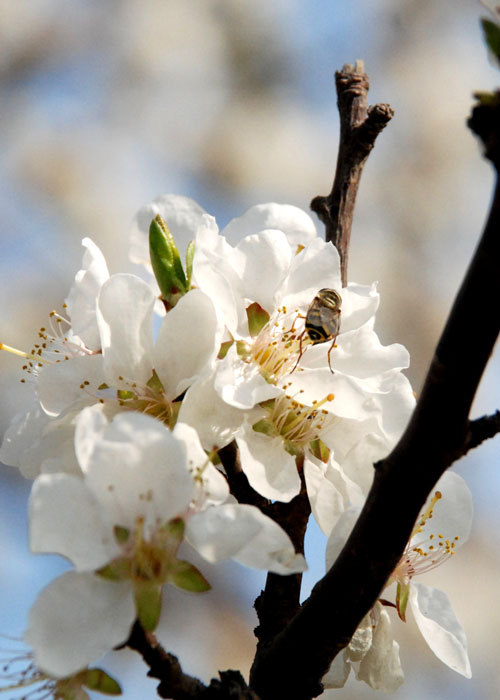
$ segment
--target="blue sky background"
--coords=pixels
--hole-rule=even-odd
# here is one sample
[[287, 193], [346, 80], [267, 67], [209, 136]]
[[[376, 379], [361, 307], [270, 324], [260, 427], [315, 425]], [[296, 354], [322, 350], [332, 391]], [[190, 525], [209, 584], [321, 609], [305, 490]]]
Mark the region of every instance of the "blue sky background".
[[[499, 73], [487, 60], [477, 20], [484, 11], [476, 0], [357, 0], [278, 0], [274, 2], [155, 0], [0, 1], [0, 184], [0, 341], [28, 349], [51, 308], [59, 308], [81, 261], [80, 239], [88, 234], [103, 248], [112, 272], [127, 269], [127, 238], [130, 219], [141, 205], [164, 191], [191, 195], [223, 224], [258, 201], [286, 201], [306, 208], [313, 195], [328, 192], [333, 175], [338, 137], [333, 75], [343, 64], [363, 57], [371, 80], [371, 101], [390, 101], [397, 114], [378, 142], [363, 175], [353, 231], [350, 278], [365, 284], [377, 278], [382, 297], [376, 326], [383, 343], [403, 342], [413, 356], [409, 376], [418, 391], [448, 309], [481, 229], [494, 180], [465, 124], [474, 90], [498, 86]], [[500, 694], [498, 663], [500, 616], [496, 596], [500, 574], [498, 437], [456, 466], [474, 492], [476, 515], [472, 540], [450, 564], [428, 575], [426, 583], [446, 589], [469, 636], [473, 680], [464, 680], [437, 662], [412, 625], [394, 622], [408, 683], [392, 697], [419, 700], [423, 697], [493, 699]], [[170, 591], [161, 639], [185, 661], [186, 669], [208, 680], [220, 668], [248, 665], [253, 646], [251, 606], [264, 577], [228, 565], [213, 571], [215, 593], [190, 601], [188, 623], [179, 613], [185, 609], [178, 593]], [[0, 632], [22, 635], [28, 610], [41, 588], [66, 567], [60, 558], [28, 554], [26, 505], [30, 484], [7, 466], [0, 471]], [[27, 390], [19, 384], [19, 364], [14, 357], [0, 355], [1, 432], [12, 414], [27, 405]], [[130, 651], [105, 661], [126, 684], [126, 697], [156, 698], [153, 682], [144, 679], [144, 666]], [[474, 405], [474, 416], [498, 408], [500, 365], [493, 357]], [[322, 572], [322, 537], [314, 528], [307, 540], [310, 568], [305, 581], [306, 592]], [[456, 349], [467, 363], [467, 346], [474, 341], [474, 318], [464, 319], [464, 344]], [[340, 698], [365, 698], [374, 693], [358, 683], [334, 694]], [[195, 646], [188, 625], [200, 628]]]

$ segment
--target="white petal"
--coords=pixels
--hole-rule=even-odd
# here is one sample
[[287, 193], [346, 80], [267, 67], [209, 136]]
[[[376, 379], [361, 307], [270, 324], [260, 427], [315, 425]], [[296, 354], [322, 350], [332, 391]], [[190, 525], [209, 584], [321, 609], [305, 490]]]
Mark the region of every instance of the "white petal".
[[[343, 334], [341, 325], [341, 333], [337, 339], [337, 347], [332, 350], [331, 359], [333, 369], [347, 375], [362, 378], [368, 378], [391, 371], [403, 369], [409, 367], [409, 354], [404, 346], [396, 343], [384, 347], [369, 323], [360, 328]], [[303, 366], [318, 366], [313, 363], [317, 352], [322, 349], [317, 345], [305, 352]], [[329, 347], [328, 343], [324, 343], [325, 347]]]
[[207, 214], [205, 210], [193, 200], [184, 196], [172, 194], [166, 194], [158, 197], [149, 203], [140, 208], [135, 216], [130, 230], [130, 260], [135, 263], [142, 264], [147, 267], [151, 267], [149, 248], [149, 228], [152, 221], [158, 213], [166, 223], [175, 239], [178, 248], [183, 258], [188, 243], [195, 238], [197, 231], [205, 228], [217, 232], [218, 228], [213, 217]]
[[200, 376], [209, 372], [219, 351], [222, 334], [213, 304], [203, 292], [195, 289], [182, 297], [178, 303], [163, 319], [153, 353], [154, 367], [169, 398], [174, 399], [184, 391]]
[[313, 514], [318, 524], [325, 534], [329, 535], [341, 514], [353, 502], [361, 505], [363, 498], [361, 489], [348, 479], [339, 465], [332, 458], [326, 464], [312, 457], [304, 459], [304, 474], [306, 482], [307, 491]]
[[231, 558], [247, 566], [283, 574], [302, 572], [307, 568], [303, 556], [295, 553], [292, 542], [283, 529], [254, 506], [229, 504], [210, 508], [191, 517], [187, 524], [186, 535], [191, 544], [209, 561], [215, 562]]
[[[42, 368], [39, 375], [37, 392], [42, 406], [49, 415], [56, 416], [76, 402], [92, 402], [98, 400], [93, 397], [92, 392], [97, 392], [98, 388], [104, 381], [103, 355], [97, 354], [77, 357], [61, 361], [51, 365], [47, 365]], [[89, 382], [84, 387], [83, 382]]]
[[100, 350], [100, 339], [96, 317], [96, 304], [99, 291], [104, 282], [109, 278], [109, 274], [105, 259], [97, 245], [90, 238], [84, 238], [81, 243], [86, 249], [83, 257], [82, 268], [76, 275], [73, 285], [66, 300], [67, 311], [72, 323], [72, 330], [85, 344], [89, 349]]
[[361, 508], [353, 506], [342, 513], [329, 536], [325, 554], [326, 566], [326, 570], [329, 570], [336, 560], [343, 548], [358, 518]]
[[84, 668], [127, 639], [135, 617], [135, 608], [131, 587], [124, 583], [110, 582], [86, 573], [67, 572], [55, 580], [42, 591], [30, 611], [25, 640], [34, 650], [37, 667], [54, 677], [67, 677]]
[[210, 451], [216, 447], [222, 447], [230, 443], [244, 420], [245, 412], [225, 402], [214, 389], [214, 374], [206, 379], [198, 381], [189, 388], [184, 397], [178, 416], [179, 421], [195, 427], [204, 448]]
[[271, 383], [266, 382], [260, 373], [256, 365], [242, 361], [238, 356], [235, 344], [233, 344], [224, 358], [218, 362], [214, 383], [214, 388], [225, 402], [237, 408], [244, 409], [250, 409], [258, 403], [280, 395], [283, 391]]
[[373, 636], [372, 645], [360, 663], [356, 675], [359, 680], [363, 680], [373, 689], [388, 692], [394, 692], [404, 681], [404, 676], [399, 657], [399, 644], [393, 640], [390, 618], [386, 610], [379, 606], [379, 614]]
[[227, 243], [226, 239], [212, 231], [203, 228], [198, 234], [196, 240], [196, 251], [193, 262], [193, 281], [212, 301], [222, 321], [233, 336], [239, 327], [243, 326], [247, 321], [244, 301], [241, 290], [239, 272], [242, 266], [243, 259], [241, 254]]
[[359, 328], [370, 320], [375, 314], [379, 306], [380, 298], [376, 288], [376, 282], [369, 286], [353, 283], [349, 283], [347, 288], [342, 289], [342, 309], [341, 332], [347, 332]]
[[376, 434], [368, 431], [355, 445], [347, 454], [342, 461], [343, 468], [346, 475], [355, 483], [359, 485], [362, 493], [367, 494], [372, 484], [374, 476], [374, 469], [373, 465], [379, 460], [386, 456], [390, 452], [391, 446], [387, 440]]
[[231, 220], [221, 233], [235, 244], [244, 237], [268, 229], [274, 229], [282, 231], [286, 235], [289, 242], [294, 248], [300, 245], [304, 246], [317, 236], [316, 228], [310, 216], [302, 210], [292, 205], [272, 203], [254, 205], [241, 216]]
[[332, 288], [341, 291], [340, 262], [338, 253], [333, 245], [315, 237], [308, 246], [292, 259], [288, 276], [280, 291], [280, 298], [276, 300], [290, 309], [299, 306], [304, 313], [320, 288]]
[[178, 420], [174, 428], [173, 433], [179, 440], [185, 448], [187, 464], [191, 474], [195, 476], [197, 480], [201, 480], [203, 491], [203, 503], [216, 504], [220, 504], [227, 500], [229, 493], [229, 489], [227, 481], [220, 471], [211, 463], [202, 447], [195, 429], [188, 425], [184, 424]]
[[46, 413], [41, 409], [38, 400], [34, 399], [30, 407], [27, 411], [22, 411], [16, 414], [12, 420], [4, 435], [0, 451], [0, 461], [9, 466], [21, 468], [21, 473], [27, 478], [34, 478], [39, 472], [39, 465], [29, 463], [24, 469], [26, 451], [32, 444], [36, 443], [41, 432], [50, 420]]
[[274, 308], [274, 298], [277, 290], [287, 275], [290, 263], [295, 252], [291, 247], [285, 235], [280, 231], [266, 231], [245, 237], [238, 245], [237, 250], [242, 254], [242, 262], [241, 267], [238, 271], [241, 276], [241, 287], [243, 295], [250, 301], [256, 302], [270, 313]]
[[345, 685], [351, 669], [351, 664], [347, 661], [345, 652], [343, 649], [335, 658], [330, 666], [328, 671], [322, 679], [322, 683], [325, 688], [341, 688]]
[[39, 476], [33, 484], [29, 505], [30, 531], [30, 544], [32, 552], [49, 552], [61, 554], [71, 560], [77, 569], [83, 571], [92, 571], [108, 563], [119, 551], [112, 538], [112, 532], [107, 530], [102, 522], [98, 505], [83, 480], [73, 475], [61, 474]]
[[236, 438], [240, 453], [241, 464], [251, 486], [264, 497], [273, 500], [288, 502], [300, 492], [300, 481], [294, 457], [284, 450], [283, 439], [271, 437], [253, 430], [247, 423], [238, 434]]
[[156, 527], [158, 521], [165, 522], [176, 516], [181, 516], [194, 495], [195, 486], [188, 469], [186, 452], [183, 444], [160, 422], [150, 416], [133, 412], [119, 413], [103, 430], [97, 418], [99, 405], [83, 411], [78, 422], [75, 440], [78, 454], [86, 449], [80, 443], [92, 445], [92, 451], [88, 450], [84, 468], [86, 483], [103, 507], [103, 517], [107, 517], [110, 524], [133, 528], [138, 517], [144, 518], [145, 528]]
[[118, 274], [111, 277], [103, 286], [99, 295], [97, 316], [100, 331], [106, 379], [110, 386], [124, 386], [120, 376], [129, 382], [147, 382], [152, 375], [152, 351], [153, 341], [152, 334], [153, 312], [156, 297], [151, 288], [136, 276], [128, 274]]
[[410, 603], [416, 623], [430, 648], [438, 658], [452, 669], [467, 678], [471, 678], [471, 670], [467, 652], [467, 645], [465, 633], [455, 615], [448, 598], [444, 592], [418, 583], [412, 583], [410, 593]]
[[443, 495], [435, 504], [432, 517], [423, 528], [422, 533], [416, 535], [412, 540], [412, 544], [416, 545], [422, 539], [427, 539], [431, 533], [453, 543], [456, 551], [468, 538], [472, 523], [473, 510], [472, 495], [464, 479], [454, 472], [447, 471], [439, 480], [430, 495], [431, 499], [438, 490]]

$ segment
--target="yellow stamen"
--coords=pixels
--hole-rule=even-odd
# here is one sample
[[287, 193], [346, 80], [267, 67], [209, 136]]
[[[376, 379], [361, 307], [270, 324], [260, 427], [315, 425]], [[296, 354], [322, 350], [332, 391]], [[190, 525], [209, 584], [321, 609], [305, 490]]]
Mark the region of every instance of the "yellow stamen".
[[38, 363], [43, 362], [47, 362], [41, 356], [37, 354], [37, 355], [25, 352], [12, 347], [0, 342], [0, 350], [4, 350], [10, 353], [23, 358], [33, 360]]

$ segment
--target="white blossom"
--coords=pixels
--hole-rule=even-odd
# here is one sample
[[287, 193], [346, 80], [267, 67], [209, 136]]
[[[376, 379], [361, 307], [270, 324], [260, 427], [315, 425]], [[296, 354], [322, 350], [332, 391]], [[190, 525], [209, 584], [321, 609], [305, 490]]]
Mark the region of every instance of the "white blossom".
[[[445, 593], [413, 580], [415, 576], [429, 572], [451, 557], [466, 540], [469, 534], [472, 520], [472, 500], [470, 492], [463, 479], [453, 472], [444, 472], [419, 517], [404, 553], [386, 585], [387, 589], [359, 627], [348, 646], [337, 656], [323, 681], [326, 687], [343, 687], [352, 666], [358, 679], [366, 681], [373, 688], [389, 692], [396, 689], [403, 681], [403, 673], [399, 662], [398, 645], [393, 639], [388, 611], [381, 606], [387, 603], [387, 595], [392, 589], [391, 584], [396, 583], [395, 604], [402, 620], [406, 620], [406, 605], [408, 601], [416, 624], [430, 648], [439, 659], [455, 671], [468, 678], [471, 674], [465, 632], [458, 621]], [[352, 508], [343, 513], [331, 533], [326, 552], [327, 568], [332, 565], [343, 547], [357, 519], [360, 509]], [[361, 639], [366, 640], [361, 655], [355, 656]]]
[[155, 626], [159, 615], [162, 584], [171, 583], [190, 591], [202, 591], [209, 587], [201, 573], [177, 554], [184, 539], [212, 563], [231, 558], [249, 566], [282, 574], [304, 571], [305, 563], [302, 555], [297, 555], [288, 536], [277, 524], [254, 507], [227, 502], [228, 492], [226, 481], [210, 462], [191, 427], [178, 423], [172, 432], [158, 420], [136, 412], [119, 413], [109, 420], [104, 406], [98, 405], [84, 409], [77, 422], [76, 451], [83, 478], [66, 473], [42, 474], [35, 480], [30, 500], [30, 542], [33, 552], [58, 552], [71, 561], [76, 569], [53, 581], [40, 595], [31, 611], [26, 640], [34, 649], [38, 667], [59, 678], [75, 672], [127, 639], [132, 624], [137, 615], [145, 625]]

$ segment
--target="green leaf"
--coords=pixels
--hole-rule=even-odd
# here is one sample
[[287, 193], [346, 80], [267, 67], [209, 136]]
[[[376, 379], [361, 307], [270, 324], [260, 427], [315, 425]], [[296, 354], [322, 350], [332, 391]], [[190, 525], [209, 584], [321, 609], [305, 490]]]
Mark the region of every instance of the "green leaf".
[[409, 598], [410, 588], [410, 584], [398, 582], [397, 586], [396, 603], [398, 614], [401, 620], [405, 622], [406, 620], [406, 611]]
[[170, 577], [173, 584], [179, 588], [186, 591], [198, 593], [210, 590], [211, 586], [200, 571], [195, 566], [188, 562], [183, 560], [176, 560], [175, 564], [172, 569]]
[[149, 244], [152, 267], [161, 292], [162, 297], [170, 307], [173, 307], [180, 297], [187, 293], [189, 289], [176, 243], [168, 227], [158, 214], [150, 224], [149, 239]]
[[267, 311], [260, 306], [256, 301], [246, 308], [248, 322], [249, 332], [252, 337], [256, 337], [268, 322], [270, 317]]
[[137, 615], [139, 621], [145, 631], [154, 631], [159, 621], [161, 611], [162, 593], [162, 586], [149, 582], [141, 582], [136, 585], [134, 592]]
[[122, 690], [118, 682], [109, 675], [104, 670], [97, 668], [87, 670], [84, 674], [83, 685], [84, 685], [91, 690], [110, 695], [118, 695], [122, 694]]
[[489, 49], [498, 62], [500, 62], [500, 25], [486, 18], [481, 18], [481, 23], [486, 43]]

